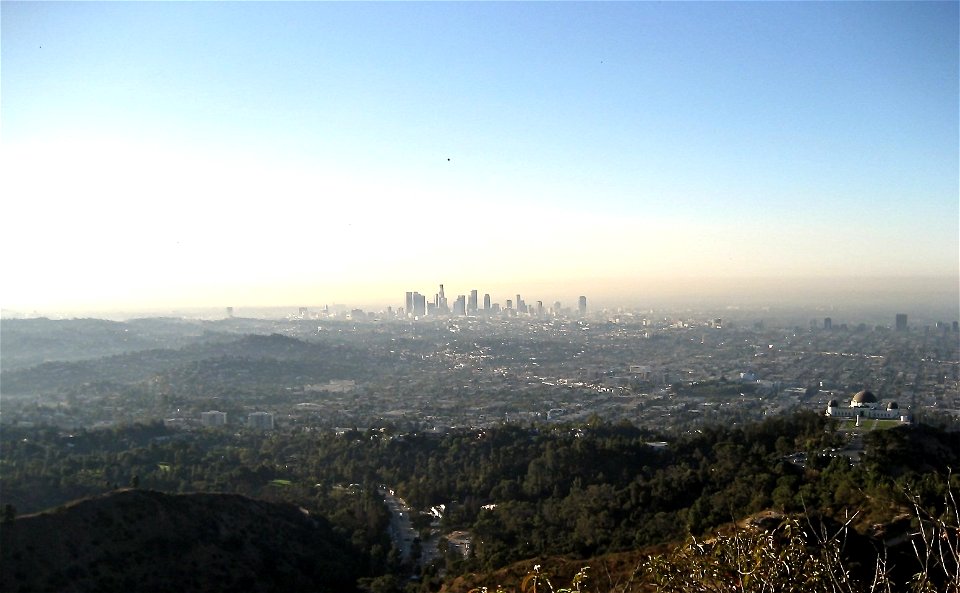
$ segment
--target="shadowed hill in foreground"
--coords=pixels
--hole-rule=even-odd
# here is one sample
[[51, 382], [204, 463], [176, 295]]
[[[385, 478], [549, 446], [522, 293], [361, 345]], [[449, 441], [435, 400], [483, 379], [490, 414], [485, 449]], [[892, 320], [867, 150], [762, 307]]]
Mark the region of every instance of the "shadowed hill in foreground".
[[357, 561], [323, 518], [314, 517], [295, 506], [258, 501], [236, 495], [216, 494], [170, 495], [148, 490], [122, 490], [99, 497], [84, 499], [52, 511], [22, 517], [0, 527], [0, 590], [7, 592], [68, 591], [328, 591], [354, 591]]

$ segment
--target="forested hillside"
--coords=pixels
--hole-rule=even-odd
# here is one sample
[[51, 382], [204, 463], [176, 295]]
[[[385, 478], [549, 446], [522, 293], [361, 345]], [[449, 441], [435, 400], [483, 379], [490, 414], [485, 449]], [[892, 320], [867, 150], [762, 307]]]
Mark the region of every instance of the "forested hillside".
[[339, 434], [305, 431], [295, 434], [223, 431], [176, 432], [157, 424], [66, 434], [53, 429], [6, 429], [2, 436], [3, 501], [20, 513], [36, 511], [129, 485], [169, 492], [230, 492], [267, 500], [292, 502], [330, 519], [335, 528], [383, 572], [398, 564], [385, 537], [386, 511], [377, 492], [380, 484], [390, 485], [417, 510], [444, 503], [443, 531], [462, 529], [474, 534], [474, 549], [466, 558], [448, 553], [440, 563], [449, 575], [472, 570], [492, 570], [523, 559], [557, 555], [584, 558], [707, 534], [718, 527], [760, 511], [803, 512], [839, 522], [857, 512], [853, 527], [868, 536], [908, 510], [907, 494], [915, 495], [932, 512], [942, 505], [947, 473], [960, 462], [960, 433], [918, 425], [867, 433], [862, 462], [852, 464], [849, 457], [830, 452], [841, 444], [828, 419], [812, 414], [796, 414], [738, 428], [711, 428], [667, 441], [667, 446], [650, 445], [666, 438], [625, 424], [501, 426], [480, 430], [458, 430], [445, 435], [393, 433], [389, 426]]

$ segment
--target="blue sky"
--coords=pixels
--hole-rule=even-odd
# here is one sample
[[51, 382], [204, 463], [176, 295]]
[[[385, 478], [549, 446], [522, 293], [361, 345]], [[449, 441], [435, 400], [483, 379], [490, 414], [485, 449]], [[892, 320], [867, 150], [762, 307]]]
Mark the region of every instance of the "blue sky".
[[2, 238], [5, 307], [267, 304], [352, 302], [392, 304], [403, 290], [429, 291], [442, 280], [459, 292], [488, 287], [498, 301], [517, 290], [542, 291], [545, 302], [593, 289], [629, 300], [631, 292], [757, 278], [826, 283], [853, 278], [939, 277], [955, 286], [960, 267], [958, 3], [281, 3], [108, 3], [4, 2], [0, 8], [4, 209], [16, 223]]

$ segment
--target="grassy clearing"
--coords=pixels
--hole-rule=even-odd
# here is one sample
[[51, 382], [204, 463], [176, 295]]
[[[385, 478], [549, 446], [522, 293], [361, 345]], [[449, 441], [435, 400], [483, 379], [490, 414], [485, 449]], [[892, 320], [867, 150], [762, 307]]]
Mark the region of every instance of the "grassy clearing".
[[861, 425], [857, 427], [855, 419], [844, 419], [838, 426], [838, 430], [842, 432], [857, 432], [859, 431], [866, 432], [874, 430], [884, 430], [904, 425], [902, 421], [891, 419], [861, 419]]

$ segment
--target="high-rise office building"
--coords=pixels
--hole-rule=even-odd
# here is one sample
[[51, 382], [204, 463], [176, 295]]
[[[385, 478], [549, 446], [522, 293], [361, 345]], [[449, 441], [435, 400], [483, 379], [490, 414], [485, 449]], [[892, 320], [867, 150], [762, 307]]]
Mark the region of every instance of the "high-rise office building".
[[483, 306], [484, 310], [489, 312], [491, 308], [491, 298], [488, 292], [484, 296]]
[[895, 321], [895, 325], [896, 331], [907, 331], [907, 314], [896, 314]]
[[467, 303], [467, 313], [471, 315], [475, 315], [478, 310], [478, 291], [474, 288], [470, 293], [468, 302]]
[[830, 317], [826, 317], [823, 322], [823, 328], [826, 330], [831, 330], [832, 328], [832, 320]]
[[585, 296], [579, 296], [578, 301], [578, 311], [580, 316], [582, 317], [586, 315], [587, 305], [587, 301]]
[[413, 315], [413, 292], [407, 291], [405, 299], [405, 312], [404, 310], [405, 315], [409, 316]]
[[453, 309], [453, 314], [456, 315], [461, 315], [461, 316], [466, 314], [466, 295], [459, 295], [455, 301]]
[[438, 292], [436, 292], [431, 300], [427, 302], [427, 306], [426, 315], [434, 315], [439, 314], [442, 310], [443, 304], [446, 300], [443, 284], [440, 284]]
[[439, 284], [439, 292], [437, 296], [437, 301], [436, 303], [438, 312], [442, 314], [449, 313], [448, 301], [445, 295], [444, 288], [443, 284]]
[[413, 297], [412, 312], [414, 317], [423, 317], [426, 313], [426, 296], [422, 295], [418, 292], [413, 292]]

